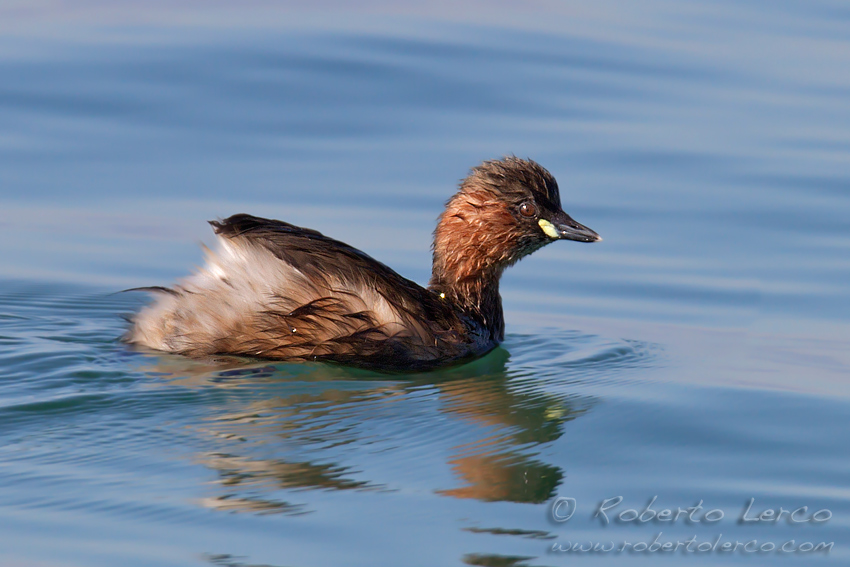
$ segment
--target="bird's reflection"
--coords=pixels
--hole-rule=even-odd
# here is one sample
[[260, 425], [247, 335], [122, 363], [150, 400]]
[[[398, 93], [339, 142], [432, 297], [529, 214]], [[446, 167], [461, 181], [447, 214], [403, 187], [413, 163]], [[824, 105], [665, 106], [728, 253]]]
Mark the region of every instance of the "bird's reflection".
[[[369, 456], [395, 451], [402, 466], [414, 443], [432, 467], [434, 458], [448, 465], [460, 485], [432, 487], [440, 495], [478, 500], [539, 503], [551, 498], [564, 475], [560, 468], [534, 457], [536, 448], [561, 437], [565, 424], [588, 409], [590, 400], [547, 393], [535, 379], [509, 367], [509, 353], [501, 347], [478, 361], [437, 372], [412, 375], [390, 376], [324, 365], [251, 365], [239, 360], [213, 360], [205, 364], [174, 357], [152, 356], [155, 366], [146, 368], [170, 384], [194, 388], [225, 389], [227, 397], [211, 411], [203, 427], [214, 449], [197, 456], [197, 461], [218, 473], [217, 494], [203, 501], [205, 505], [223, 510], [257, 513], [304, 513], [304, 507], [277, 497], [304, 489], [345, 490], [394, 490], [393, 478], [374, 468]], [[384, 480], [369, 480], [370, 473]]]

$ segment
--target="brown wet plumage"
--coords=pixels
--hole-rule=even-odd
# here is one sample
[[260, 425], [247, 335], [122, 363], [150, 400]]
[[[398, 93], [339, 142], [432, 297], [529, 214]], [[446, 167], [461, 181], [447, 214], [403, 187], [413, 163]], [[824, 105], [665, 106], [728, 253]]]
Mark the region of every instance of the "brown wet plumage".
[[553, 240], [599, 241], [598, 234], [574, 221], [562, 211], [557, 183], [550, 173], [533, 161], [510, 157], [486, 162], [473, 169], [440, 216], [434, 235], [432, 276], [428, 288], [421, 287], [357, 249], [311, 230], [276, 221], [240, 214], [212, 223], [221, 247], [207, 255], [207, 266], [173, 288], [148, 288], [157, 293], [156, 301], [136, 315], [125, 340], [163, 351], [197, 357], [226, 354], [292, 361], [325, 361], [361, 367], [395, 371], [422, 370], [481, 356], [499, 344], [504, 338], [504, 322], [498, 286], [503, 269]]

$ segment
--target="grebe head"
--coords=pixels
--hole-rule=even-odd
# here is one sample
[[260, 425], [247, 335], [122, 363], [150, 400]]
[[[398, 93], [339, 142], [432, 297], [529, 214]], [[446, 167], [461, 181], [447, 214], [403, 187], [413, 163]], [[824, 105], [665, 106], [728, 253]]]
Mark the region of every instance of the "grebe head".
[[597, 233], [575, 221], [561, 209], [558, 185], [553, 176], [536, 162], [513, 157], [507, 157], [500, 160], [487, 161], [472, 169], [470, 175], [461, 182], [460, 189], [448, 202], [434, 233], [432, 285], [450, 286], [476, 279], [498, 278], [503, 270], [525, 256], [555, 240], [573, 240], [581, 242], [593, 242], [601, 240]]

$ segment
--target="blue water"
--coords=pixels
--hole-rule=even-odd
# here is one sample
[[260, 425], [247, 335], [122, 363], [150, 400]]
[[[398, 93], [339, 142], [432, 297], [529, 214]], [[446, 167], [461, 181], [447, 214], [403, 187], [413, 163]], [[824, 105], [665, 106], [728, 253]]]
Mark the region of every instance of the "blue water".
[[[15, 2], [0, 11], [0, 564], [14, 566], [489, 566], [850, 564], [850, 353], [850, 11], [842, 2], [611, 2], [579, 4], [364, 4], [357, 10], [328, 1], [313, 10], [251, 2], [240, 7], [82, 2], [40, 10]], [[600, 244], [555, 243], [507, 271], [501, 283], [508, 327], [505, 345], [477, 362], [444, 371], [400, 377], [319, 365], [202, 362], [130, 349], [118, 340], [144, 295], [118, 292], [128, 287], [171, 284], [201, 262], [200, 242], [213, 242], [206, 220], [241, 212], [282, 219], [343, 239], [423, 284], [430, 274], [430, 236], [437, 213], [471, 165], [510, 153], [538, 160], [559, 179], [564, 210], [605, 237]], [[654, 497], [653, 512], [703, 505], [692, 521], [615, 521], [621, 511], [641, 512]], [[710, 551], [644, 551], [639, 543], [687, 542]], [[551, 517], [558, 498], [575, 498], [575, 513], [563, 523]], [[780, 522], [740, 521], [750, 499], [749, 520], [768, 510], [788, 510]], [[610, 552], [563, 551], [577, 542], [630, 547]], [[607, 524], [597, 512], [621, 497]], [[805, 542], [833, 544], [829, 551], [806, 551]]]

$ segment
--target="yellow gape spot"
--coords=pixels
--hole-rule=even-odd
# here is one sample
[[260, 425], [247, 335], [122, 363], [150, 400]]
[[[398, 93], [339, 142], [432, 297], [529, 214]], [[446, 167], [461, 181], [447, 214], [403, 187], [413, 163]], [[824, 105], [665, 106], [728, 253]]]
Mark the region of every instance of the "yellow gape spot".
[[445, 293], [443, 292], [441, 292], [440, 295], [441, 298], [445, 298]]
[[553, 224], [547, 220], [543, 219], [539, 219], [538, 223], [541, 228], [546, 235], [554, 239], [557, 239], [561, 236]]

